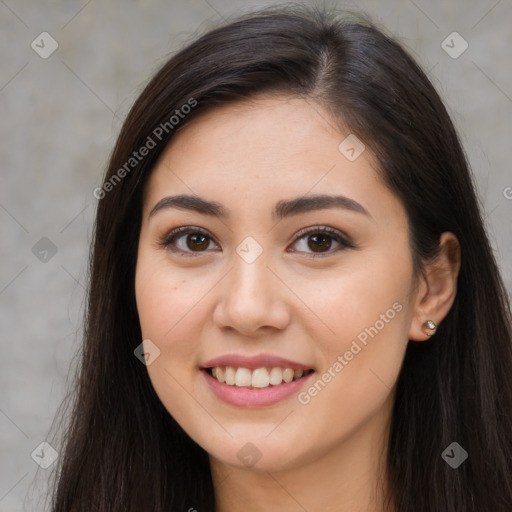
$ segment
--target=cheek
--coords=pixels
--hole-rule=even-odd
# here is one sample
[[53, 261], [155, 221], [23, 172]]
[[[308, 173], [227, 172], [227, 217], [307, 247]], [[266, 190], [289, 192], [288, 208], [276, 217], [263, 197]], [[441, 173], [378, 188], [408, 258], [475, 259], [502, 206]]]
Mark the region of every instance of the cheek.
[[194, 347], [186, 337], [185, 327], [191, 327], [191, 320], [194, 316], [191, 302], [192, 298], [186, 296], [181, 287], [186, 283], [186, 279], [180, 272], [170, 268], [162, 255], [143, 248], [139, 252], [136, 271], [135, 282], [136, 299], [139, 318], [143, 339], [149, 339], [159, 349], [159, 355], [147, 368], [149, 375], [158, 394], [167, 393], [166, 388], [170, 385], [173, 389], [175, 382], [173, 377], [182, 380], [180, 370], [183, 366], [182, 361], [192, 359]]
[[350, 348], [351, 341], [357, 339], [362, 343], [375, 336], [392, 338], [406, 327], [407, 308], [410, 302], [410, 270], [406, 262], [400, 263], [387, 260], [379, 255], [374, 258], [365, 260], [365, 266], [351, 266], [339, 271], [324, 282], [323, 286], [317, 286], [302, 290], [301, 294], [307, 297], [307, 302], [313, 305], [313, 310], [322, 323], [329, 328], [330, 333], [325, 339], [329, 342], [327, 346], [329, 353]]
[[136, 302], [143, 336], [163, 344], [180, 324], [180, 319], [187, 316], [193, 307], [193, 302], [197, 297], [190, 296], [186, 289], [187, 272], [171, 266], [164, 251], [157, 252], [149, 246], [148, 242], [141, 237], [142, 242], [138, 255], [135, 279]]
[[[137, 266], [135, 285], [137, 305], [143, 338], [148, 339], [158, 347], [159, 355], [146, 367], [154, 389], [166, 409], [180, 422], [194, 415], [196, 408], [190, 394], [193, 387], [193, 380], [195, 373], [190, 371], [198, 359], [198, 343], [193, 341], [200, 339], [196, 332], [199, 325], [198, 317], [200, 304], [199, 299], [205, 293], [193, 293], [187, 285], [187, 279], [184, 272], [170, 268], [165, 259], [151, 255], [140, 254]], [[200, 416], [198, 420], [205, 421]]]
[[[412, 268], [406, 258], [398, 259], [380, 253], [365, 261], [365, 265], [342, 272], [337, 279], [323, 289], [323, 295], [318, 288], [310, 299], [315, 305], [315, 310], [331, 331], [328, 336], [317, 336], [316, 340], [322, 344], [316, 347], [322, 350], [322, 368], [317, 378], [323, 380], [304, 394], [300, 403], [326, 403], [334, 401], [340, 406], [335, 415], [353, 414], [358, 410], [362, 413], [382, 404], [393, 388], [400, 370], [408, 340], [408, 335], [411, 312], [410, 307], [410, 289]], [[323, 414], [320, 406], [317, 414]]]

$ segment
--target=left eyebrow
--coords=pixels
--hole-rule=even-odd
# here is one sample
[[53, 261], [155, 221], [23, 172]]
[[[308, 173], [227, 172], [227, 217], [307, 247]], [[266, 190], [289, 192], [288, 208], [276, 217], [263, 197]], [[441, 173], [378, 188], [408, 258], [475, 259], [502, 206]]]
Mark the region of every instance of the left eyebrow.
[[[282, 200], [277, 202], [272, 211], [272, 220], [281, 220], [287, 217], [300, 214], [311, 211], [336, 208], [359, 213], [372, 218], [368, 210], [355, 200], [344, 196], [320, 195], [298, 197], [290, 200]], [[225, 219], [230, 218], [230, 211], [223, 205], [215, 201], [211, 201], [194, 195], [176, 195], [174, 196], [167, 196], [158, 201], [149, 214], [149, 219], [158, 212], [168, 208], [175, 208], [188, 210], [203, 214]]]

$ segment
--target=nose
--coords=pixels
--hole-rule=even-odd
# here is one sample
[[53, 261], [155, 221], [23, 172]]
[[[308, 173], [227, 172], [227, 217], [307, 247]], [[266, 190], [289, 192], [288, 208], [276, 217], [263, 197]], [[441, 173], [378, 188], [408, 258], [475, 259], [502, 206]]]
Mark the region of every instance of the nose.
[[257, 260], [249, 264], [236, 254], [233, 267], [228, 273], [220, 290], [220, 297], [214, 312], [214, 323], [221, 329], [230, 328], [246, 336], [255, 337], [272, 329], [282, 330], [287, 326], [290, 320], [290, 312], [286, 301], [291, 293], [284, 284], [268, 266], [268, 262], [264, 252]]

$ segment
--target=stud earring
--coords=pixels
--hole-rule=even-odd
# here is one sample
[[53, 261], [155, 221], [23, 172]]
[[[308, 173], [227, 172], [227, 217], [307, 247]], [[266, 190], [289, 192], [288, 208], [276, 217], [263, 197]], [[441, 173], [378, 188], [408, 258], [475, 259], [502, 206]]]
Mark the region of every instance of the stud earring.
[[437, 328], [437, 327], [436, 323], [432, 320], [427, 320], [427, 321], [423, 323], [422, 327], [425, 334], [429, 336], [432, 336], [435, 332]]

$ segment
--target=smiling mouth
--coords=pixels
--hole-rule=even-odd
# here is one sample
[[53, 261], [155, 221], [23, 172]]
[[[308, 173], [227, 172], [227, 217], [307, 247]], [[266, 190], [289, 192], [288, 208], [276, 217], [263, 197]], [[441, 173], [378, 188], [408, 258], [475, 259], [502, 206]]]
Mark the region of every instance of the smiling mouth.
[[217, 367], [203, 368], [208, 374], [219, 382], [234, 387], [253, 389], [262, 389], [277, 386], [295, 381], [305, 377], [314, 372], [314, 369], [302, 370], [295, 370], [291, 368], [283, 368], [279, 367], [265, 368], [266, 367], [252, 369], [243, 367], [223, 366], [215, 366]]

